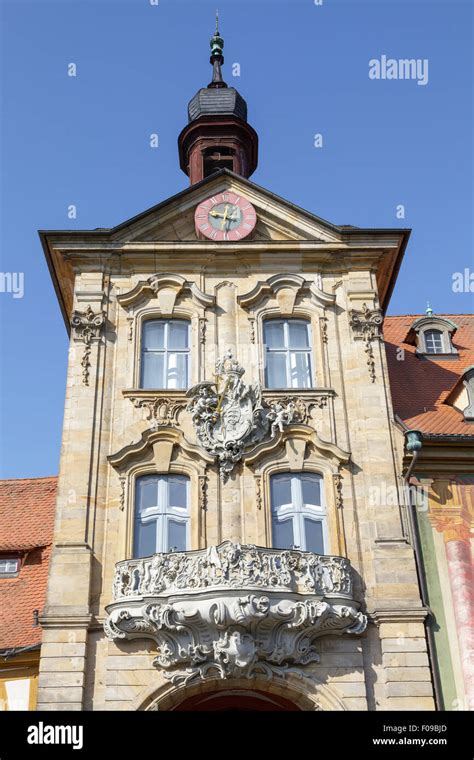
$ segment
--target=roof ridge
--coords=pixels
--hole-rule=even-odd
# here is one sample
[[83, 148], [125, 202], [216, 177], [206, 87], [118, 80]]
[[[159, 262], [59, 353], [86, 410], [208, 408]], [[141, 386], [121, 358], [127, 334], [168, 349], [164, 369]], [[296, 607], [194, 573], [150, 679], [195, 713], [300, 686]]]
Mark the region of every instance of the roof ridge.
[[[465, 312], [460, 313], [448, 312], [443, 313], [437, 313], [432, 315], [433, 317], [442, 316], [446, 317], [449, 316], [455, 317], [459, 316], [463, 316], [470, 317], [474, 318], [474, 314]], [[387, 315], [384, 319], [393, 319], [405, 317], [422, 317], [427, 315], [423, 313], [421, 314], [413, 314], [407, 313], [409, 314], [401, 314]]]
[[27, 481], [32, 482], [36, 482], [42, 480], [58, 480], [59, 475], [53, 475], [49, 476], [41, 476], [34, 478], [0, 478], [0, 484], [4, 483], [13, 482], [25, 482]]

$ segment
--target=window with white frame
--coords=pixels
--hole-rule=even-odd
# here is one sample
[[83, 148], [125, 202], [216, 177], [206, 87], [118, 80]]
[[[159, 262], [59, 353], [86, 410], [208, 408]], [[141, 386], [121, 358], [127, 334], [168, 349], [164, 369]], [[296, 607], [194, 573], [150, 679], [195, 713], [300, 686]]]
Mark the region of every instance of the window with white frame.
[[435, 354], [444, 353], [443, 334], [441, 330], [434, 329], [424, 331], [424, 335], [425, 349], [426, 353]]
[[170, 320], [155, 319], [144, 321], [142, 328], [141, 363], [140, 387], [144, 389], [184, 389], [188, 387], [189, 367], [189, 356], [190, 352], [189, 343], [190, 323], [185, 320]]
[[190, 516], [189, 503], [189, 477], [176, 475], [147, 475], [137, 478], [136, 483], [134, 541], [134, 558], [146, 557], [159, 552], [187, 551], [189, 545]]
[[327, 535], [326, 512], [324, 504], [323, 483], [322, 475], [310, 473], [283, 473], [272, 476], [270, 483], [272, 522], [272, 543], [275, 548], [286, 549], [292, 548], [321, 554], [325, 554], [327, 543]]
[[264, 339], [266, 355], [265, 368], [265, 383], [267, 388], [312, 388], [312, 359], [310, 325], [308, 321], [297, 319], [272, 319], [264, 321]]
[[9, 576], [18, 574], [20, 561], [19, 558], [0, 558], [0, 578], [3, 576]]

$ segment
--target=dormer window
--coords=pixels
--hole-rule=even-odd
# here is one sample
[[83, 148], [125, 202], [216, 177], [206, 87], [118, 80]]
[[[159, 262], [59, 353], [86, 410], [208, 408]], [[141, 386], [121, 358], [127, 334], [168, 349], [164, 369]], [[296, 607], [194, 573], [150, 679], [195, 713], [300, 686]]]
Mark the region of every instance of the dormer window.
[[474, 366], [470, 366], [465, 372], [463, 378], [463, 383], [467, 399], [467, 406], [463, 410], [464, 419], [470, 422], [474, 422]]
[[470, 423], [474, 423], [474, 365], [469, 366], [471, 367], [466, 368], [451, 392], [446, 399], [446, 403], [452, 404], [452, 406], [462, 413], [465, 421]]
[[407, 336], [405, 342], [416, 345], [416, 353], [420, 358], [436, 356], [438, 358], [454, 359], [458, 357], [458, 352], [452, 342], [452, 338], [457, 329], [457, 325], [449, 319], [432, 313], [427, 313], [426, 315], [416, 320], [411, 326]]
[[427, 330], [424, 332], [424, 336], [425, 352], [431, 354], [440, 354], [444, 353], [443, 342], [443, 333], [439, 330], [433, 329], [431, 330]]

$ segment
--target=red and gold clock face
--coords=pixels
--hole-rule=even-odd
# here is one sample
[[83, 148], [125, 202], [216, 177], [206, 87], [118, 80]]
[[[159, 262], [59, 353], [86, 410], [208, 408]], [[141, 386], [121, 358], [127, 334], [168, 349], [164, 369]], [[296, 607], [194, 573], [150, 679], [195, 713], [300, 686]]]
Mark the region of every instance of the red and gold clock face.
[[236, 241], [244, 239], [253, 231], [257, 220], [255, 208], [247, 199], [231, 191], [225, 191], [209, 198], [198, 205], [195, 214], [195, 226], [198, 237], [204, 237], [217, 242], [224, 241]]

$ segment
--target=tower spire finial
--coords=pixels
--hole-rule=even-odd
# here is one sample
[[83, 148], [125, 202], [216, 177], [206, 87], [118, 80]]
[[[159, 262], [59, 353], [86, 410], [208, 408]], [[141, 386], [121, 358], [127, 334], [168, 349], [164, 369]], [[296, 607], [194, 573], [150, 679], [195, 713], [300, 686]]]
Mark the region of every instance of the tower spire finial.
[[227, 86], [222, 77], [221, 67], [224, 62], [223, 49], [224, 45], [224, 41], [219, 32], [219, 14], [217, 9], [216, 12], [216, 23], [215, 32], [210, 41], [211, 51], [210, 63], [213, 65], [213, 75], [211, 83], [207, 86], [210, 88], [222, 88]]
[[428, 316], [432, 316], [433, 312], [433, 310], [428, 300], [427, 302], [427, 307], [425, 311], [425, 314]]

